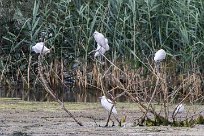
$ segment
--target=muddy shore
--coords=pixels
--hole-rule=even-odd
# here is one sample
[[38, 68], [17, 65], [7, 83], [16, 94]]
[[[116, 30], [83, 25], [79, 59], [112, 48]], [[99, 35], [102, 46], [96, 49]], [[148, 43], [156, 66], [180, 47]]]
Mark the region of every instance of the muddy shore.
[[98, 135], [115, 136], [132, 136], [136, 135], [145, 136], [158, 136], [183, 135], [187, 136], [194, 135], [204, 135], [204, 126], [200, 125], [197, 125], [192, 128], [179, 127], [163, 126], [146, 127], [144, 126], [133, 126], [134, 119], [136, 119], [139, 117], [140, 113], [136, 105], [137, 104], [133, 104], [121, 103], [117, 104], [117, 109], [119, 113], [119, 117], [123, 116], [124, 112], [127, 116], [127, 120], [123, 127], [118, 127], [116, 121], [114, 127], [110, 121], [110, 127], [102, 127], [106, 122], [107, 112], [101, 107], [100, 103], [66, 103], [66, 107], [73, 113], [78, 120], [83, 123], [83, 126], [80, 126], [73, 121], [60, 107], [57, 103], [51, 102], [25, 102], [20, 100], [0, 99], [0, 135], [3, 136], [53, 136], [65, 136], [69, 135], [76, 136], [94, 136]]

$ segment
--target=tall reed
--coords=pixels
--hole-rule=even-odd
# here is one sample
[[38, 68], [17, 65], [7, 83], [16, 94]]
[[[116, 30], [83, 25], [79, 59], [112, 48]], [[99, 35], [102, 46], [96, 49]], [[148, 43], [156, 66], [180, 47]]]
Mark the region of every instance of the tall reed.
[[[80, 101], [88, 101], [93, 94], [96, 97], [113, 89], [113, 96], [122, 93], [121, 88], [126, 88], [135, 96], [140, 96], [141, 99], [145, 101], [149, 100], [155, 86], [156, 81], [154, 71], [154, 65], [153, 58], [155, 51], [161, 48], [165, 49], [168, 54], [165, 64], [166, 68], [165, 73], [167, 82], [165, 86], [158, 87], [157, 97], [163, 98], [159, 90], [168, 90], [170, 102], [184, 98], [189, 91], [194, 92], [189, 97], [189, 101], [202, 101], [203, 80], [203, 57], [204, 49], [203, 28], [204, 2], [201, 0], [161, 0], [141, 0], [137, 1], [133, 0], [99, 1], [87, 1], [79, 0], [75, 1], [67, 0], [46, 0], [40, 1], [36, 0], [33, 4], [32, 11], [24, 12], [22, 7], [17, 4], [14, 9], [15, 13], [13, 17], [14, 21], [12, 25], [7, 24], [3, 26], [6, 33], [1, 34], [1, 61], [0, 65], [1, 77], [1, 84], [14, 87], [11, 94], [10, 88], [6, 91], [7, 97], [16, 92], [15, 85], [21, 83], [23, 88], [17, 96], [23, 96], [27, 99], [44, 100], [45, 93], [38, 91], [41, 87], [36, 79], [37, 75], [36, 68], [37, 57], [30, 52], [31, 46], [38, 42], [43, 32], [46, 36], [46, 45], [52, 49], [51, 54], [46, 58], [47, 68], [47, 79], [59, 95], [63, 95], [67, 90], [63, 90], [65, 73], [73, 72], [72, 75], [76, 75], [76, 87], [80, 90], [66, 87], [70, 93], [74, 94], [76, 100], [80, 97]], [[109, 61], [106, 60], [105, 66], [102, 66], [93, 60], [93, 55], [87, 54], [97, 47], [92, 35], [95, 30], [102, 32], [108, 39], [111, 50], [106, 53], [105, 55]], [[80, 63], [77, 71], [72, 70], [71, 65], [76, 63]], [[89, 91], [90, 87], [95, 88], [93, 91]], [[16, 81], [20, 79], [22, 83]], [[12, 85], [12, 81], [17, 83]]]

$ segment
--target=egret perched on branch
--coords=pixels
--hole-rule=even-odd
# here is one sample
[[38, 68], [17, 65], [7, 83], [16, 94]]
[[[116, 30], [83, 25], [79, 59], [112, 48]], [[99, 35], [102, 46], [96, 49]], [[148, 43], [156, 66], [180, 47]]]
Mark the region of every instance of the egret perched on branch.
[[155, 53], [154, 61], [156, 62], [159, 62], [165, 59], [166, 55], [166, 53], [163, 49], [161, 49], [159, 50]]
[[108, 51], [110, 48], [108, 44], [108, 40], [109, 39], [105, 38], [106, 46], [105, 50]]
[[99, 45], [105, 49], [107, 52], [109, 50], [108, 39], [104, 37], [104, 35], [103, 34], [96, 31], [95, 31], [93, 35], [95, 40], [97, 43], [97, 45]]
[[166, 52], [162, 49], [159, 50], [155, 53], [154, 60], [156, 63], [156, 67], [159, 72], [160, 62], [165, 59], [166, 55]]
[[96, 56], [101, 56], [105, 54], [106, 50], [102, 47], [99, 45], [97, 45], [97, 49], [95, 51], [94, 58], [98, 57]]
[[32, 47], [32, 51], [34, 51], [35, 53], [39, 53], [42, 54], [40, 53], [45, 54], [50, 53], [50, 49], [49, 49], [46, 47], [44, 42], [39, 42], [34, 46]]
[[104, 37], [104, 35], [103, 34], [96, 31], [95, 31], [93, 35], [95, 40], [97, 43], [97, 49], [95, 51], [94, 57], [105, 55], [103, 54], [110, 49], [110, 48], [108, 44], [108, 39]]

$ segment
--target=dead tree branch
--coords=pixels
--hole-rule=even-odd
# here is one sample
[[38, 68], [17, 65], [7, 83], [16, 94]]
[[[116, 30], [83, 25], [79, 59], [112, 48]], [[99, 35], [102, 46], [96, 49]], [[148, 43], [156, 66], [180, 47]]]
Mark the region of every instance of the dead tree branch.
[[45, 89], [55, 100], [57, 102], [61, 105], [63, 110], [67, 113], [68, 113], [71, 118], [74, 119], [74, 120], [78, 125], [83, 126], [81, 122], [79, 122], [69, 110], [65, 107], [63, 102], [55, 95], [53, 90], [50, 88], [45, 79], [43, 74], [42, 73], [42, 63], [41, 63], [43, 55], [42, 57], [41, 53], [38, 57], [38, 70], [40, 77], [41, 82]]

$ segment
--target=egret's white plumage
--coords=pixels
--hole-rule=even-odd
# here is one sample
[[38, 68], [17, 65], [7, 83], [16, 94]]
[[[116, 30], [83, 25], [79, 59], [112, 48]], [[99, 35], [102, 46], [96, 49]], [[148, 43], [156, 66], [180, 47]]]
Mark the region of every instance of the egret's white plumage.
[[96, 44], [104, 48], [106, 52], [107, 51], [109, 50], [108, 39], [104, 37], [104, 35], [103, 34], [96, 31], [95, 31], [93, 35], [96, 42], [98, 43]]
[[103, 34], [96, 31], [93, 33], [94, 38], [97, 43], [97, 49], [92, 51], [96, 51], [95, 52], [94, 56], [95, 58], [99, 56], [103, 56], [105, 53], [105, 52], [109, 50], [110, 48], [108, 44], [108, 39], [104, 37], [104, 35]]
[[174, 114], [176, 114], [184, 112], [184, 105], [182, 104], [180, 104], [176, 106], [176, 109]]
[[44, 44], [46, 43], [42, 42], [38, 42], [35, 46], [32, 47], [32, 51], [34, 51], [36, 53], [42, 53], [43, 54], [50, 53], [50, 49], [48, 49]]
[[109, 39], [105, 38], [106, 45], [105, 49], [107, 52], [110, 48], [108, 44], [108, 40]]
[[103, 34], [98, 32], [99, 31], [95, 31], [93, 34], [94, 38], [98, 45], [99, 45], [104, 48], [106, 48], [106, 42], [105, 38]]
[[[113, 107], [113, 103], [109, 98], [108, 100], [105, 96], [101, 96], [103, 97], [100, 97], [102, 106], [108, 111], [110, 112], [112, 105]], [[114, 106], [112, 110], [112, 113], [117, 114], [117, 112], [115, 106]]]
[[166, 52], [162, 49], [158, 50], [155, 54], [154, 59], [155, 62], [159, 62], [165, 59], [166, 55]]
[[101, 56], [105, 54], [105, 52], [109, 50], [110, 48], [108, 44], [108, 39], [104, 37], [104, 35], [103, 34], [96, 31], [93, 33], [94, 38], [97, 43], [97, 49], [92, 51], [92, 52], [95, 51], [94, 57], [96, 58], [97, 56]]
[[101, 56], [105, 54], [106, 50], [102, 47], [99, 45], [97, 45], [97, 47], [96, 51], [94, 55], [95, 59], [97, 56]]
[[[98, 44], [97, 43], [97, 47], [95, 51], [99, 51], [102, 47]], [[103, 49], [105, 50], [104, 47]]]

